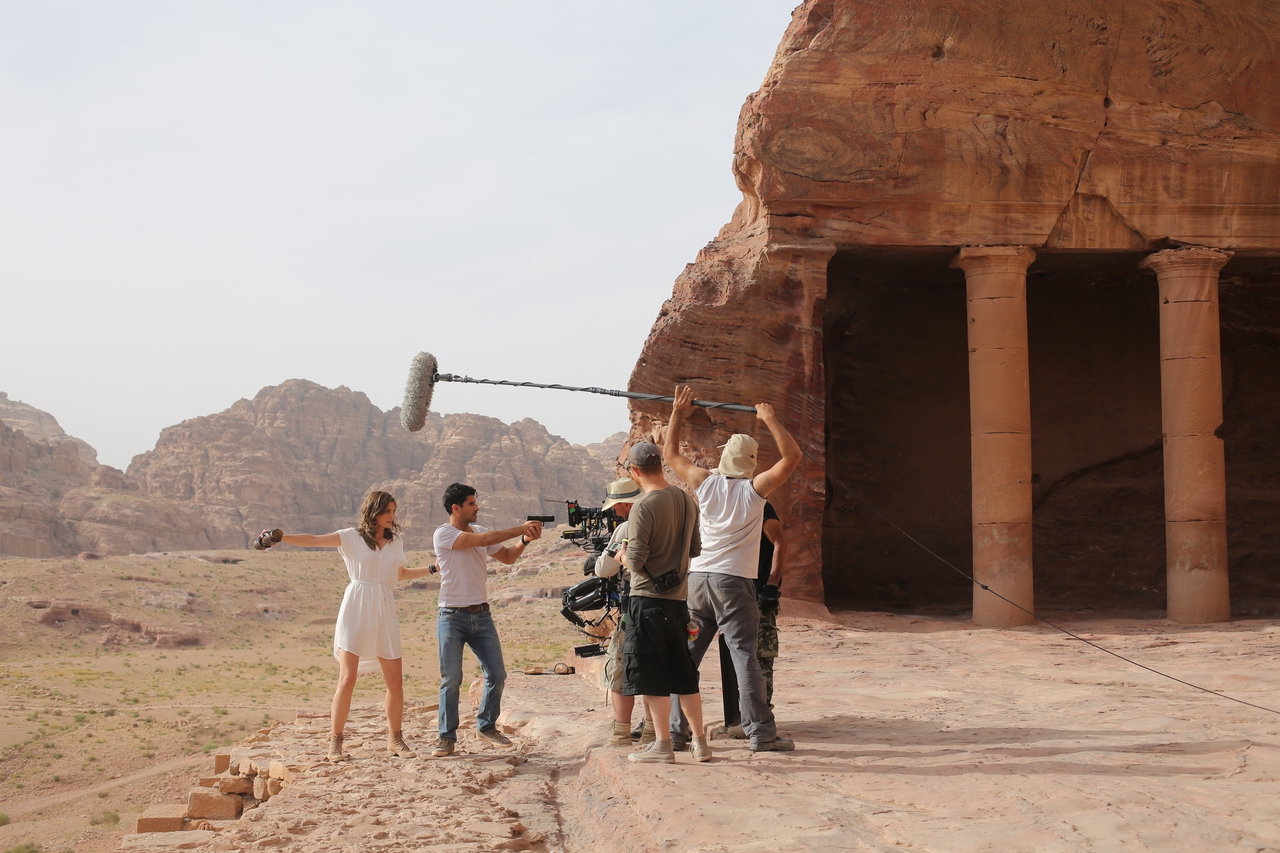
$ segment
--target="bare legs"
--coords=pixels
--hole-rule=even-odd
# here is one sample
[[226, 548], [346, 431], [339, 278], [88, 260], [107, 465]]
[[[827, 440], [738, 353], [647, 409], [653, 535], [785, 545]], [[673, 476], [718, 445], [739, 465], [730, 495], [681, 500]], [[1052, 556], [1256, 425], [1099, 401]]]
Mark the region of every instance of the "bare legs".
[[341, 735], [344, 730], [358, 673], [359, 659], [357, 655], [344, 650], [339, 650], [337, 654], [339, 665], [339, 677], [337, 687], [331, 705], [331, 733], [335, 735]]
[[[654, 724], [657, 741], [671, 741], [669, 722], [670, 708], [670, 696], [645, 696], [644, 700], [648, 717]], [[700, 738], [703, 730], [702, 706], [700, 693], [679, 695], [680, 706], [689, 722], [693, 733]]]
[[[345, 650], [338, 650], [339, 670], [338, 684], [331, 704], [331, 733], [337, 735], [343, 733], [348, 716], [358, 673], [359, 656]], [[378, 658], [386, 686], [385, 707], [389, 730], [393, 732], [401, 732], [403, 712], [403, 680], [401, 659]]]
[[385, 702], [385, 710], [390, 732], [398, 732], [402, 731], [402, 721], [404, 700], [402, 678], [402, 659], [379, 659], [386, 687]]
[[610, 691], [610, 698], [615, 722], [626, 723], [629, 727], [634, 708], [635, 700], [635, 696], [628, 696], [616, 691]]

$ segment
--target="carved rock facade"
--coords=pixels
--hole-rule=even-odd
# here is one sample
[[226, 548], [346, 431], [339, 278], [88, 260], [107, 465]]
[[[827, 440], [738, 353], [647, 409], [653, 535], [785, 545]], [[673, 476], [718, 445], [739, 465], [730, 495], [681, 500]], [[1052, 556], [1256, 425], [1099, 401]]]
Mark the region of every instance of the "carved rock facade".
[[[702, 399], [774, 403], [808, 454], [799, 473], [775, 499], [798, 546], [788, 577], [789, 595], [839, 606], [968, 608], [972, 586], [876, 517], [868, 503], [967, 571], [1012, 572], [1030, 584], [1032, 527], [1035, 543], [1035, 600], [1044, 605], [1112, 604], [1159, 609], [1178, 571], [1197, 583], [1217, 573], [1224, 597], [1228, 562], [1236, 599], [1257, 601], [1279, 577], [1280, 552], [1265, 532], [1280, 503], [1272, 477], [1280, 455], [1258, 440], [1280, 422], [1268, 378], [1279, 374], [1280, 318], [1272, 295], [1280, 275], [1280, 8], [1240, 0], [1207, 6], [1192, 0], [997, 2], [970, 0], [808, 0], [797, 9], [760, 90], [748, 98], [740, 117], [732, 168], [743, 198], [732, 219], [676, 281], [632, 374], [632, 390], [665, 393], [677, 382], [691, 382]], [[1162, 354], [1162, 340], [1216, 341], [1220, 329], [1225, 416], [1219, 428], [1183, 423], [1183, 402], [1213, 389], [1168, 373], [1183, 369]], [[1217, 250], [1221, 262], [1181, 319], [1166, 318], [1163, 286], [1143, 259], [1180, 246]], [[974, 297], [975, 271], [951, 266], [965, 247], [1008, 249], [1031, 259], [1008, 293]], [[749, 416], [702, 412], [694, 425], [688, 455], [715, 462], [716, 446], [734, 431], [760, 433], [765, 464], [772, 444]], [[992, 353], [1025, 339], [1022, 372], [1006, 382], [1007, 360], [986, 356], [974, 300], [1007, 299], [982, 322], [1004, 324]], [[1206, 484], [1164, 475], [1210, 457], [1225, 439], [1225, 518]], [[662, 436], [666, 406], [633, 402], [632, 439]], [[1218, 543], [1196, 552], [1184, 525], [1206, 522], [1227, 531]], [[1167, 443], [1171, 417], [1198, 436]], [[1028, 439], [1004, 440], [1003, 418]], [[1011, 624], [1016, 615], [978, 616], [988, 624]], [[1186, 404], [1212, 420], [1213, 401]], [[1189, 622], [1221, 617], [1207, 611], [1184, 614]]]

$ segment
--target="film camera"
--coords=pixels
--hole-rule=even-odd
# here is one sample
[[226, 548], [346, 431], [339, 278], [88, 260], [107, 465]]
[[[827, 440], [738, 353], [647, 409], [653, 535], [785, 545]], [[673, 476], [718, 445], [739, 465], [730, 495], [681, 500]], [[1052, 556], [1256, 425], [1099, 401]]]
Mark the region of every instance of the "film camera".
[[[583, 567], [583, 573], [587, 579], [566, 590], [562, 597], [562, 616], [579, 629], [598, 625], [611, 615], [612, 610], [620, 606], [622, 582], [618, 577], [602, 578], [594, 576], [595, 563], [605, 551], [620, 519], [612, 509], [607, 510], [597, 507], [584, 507], [576, 501], [566, 501], [569, 525], [573, 528], [562, 533], [562, 538], [571, 541], [587, 552]], [[596, 620], [588, 620], [578, 614], [598, 610], [605, 610]]]
[[619, 518], [612, 509], [607, 510], [597, 507], [583, 507], [576, 501], [566, 501], [568, 524], [570, 528], [562, 533], [562, 538], [570, 541], [587, 551], [588, 557], [584, 567], [584, 575], [592, 574], [594, 567], [594, 558], [603, 552], [619, 522]]

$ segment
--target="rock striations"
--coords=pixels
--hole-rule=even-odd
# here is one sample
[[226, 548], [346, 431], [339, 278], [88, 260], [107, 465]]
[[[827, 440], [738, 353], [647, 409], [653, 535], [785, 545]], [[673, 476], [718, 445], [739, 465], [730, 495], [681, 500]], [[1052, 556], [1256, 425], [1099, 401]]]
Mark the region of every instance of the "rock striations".
[[[85, 461], [81, 443], [67, 437], [32, 437], [0, 420], [0, 553], [36, 557], [91, 551], [107, 553], [242, 547], [265, 525], [320, 533], [350, 525], [366, 490], [379, 486], [397, 494], [412, 547], [429, 548], [430, 530], [447, 518], [438, 501], [445, 485], [456, 480], [474, 484], [482, 496], [482, 522], [505, 527], [530, 514], [564, 514], [563, 499], [595, 501], [616, 473], [611, 452], [569, 444], [530, 419], [511, 424], [476, 415], [431, 415], [422, 432], [410, 434], [399, 425], [399, 410], [381, 411], [362, 394], [343, 387], [332, 390], [304, 380], [289, 380], [217, 414], [195, 418], [164, 430], [154, 449], [135, 458], [126, 473]], [[26, 425], [40, 422], [29, 406]]]
[[[922, 387], [942, 376], [962, 390], [954, 411], [959, 436], [955, 493], [947, 492], [947, 519], [958, 518], [957, 535], [940, 543], [949, 554], [968, 551], [964, 304], [945, 301], [964, 292], [964, 277], [946, 265], [961, 246], [1027, 246], [1043, 258], [1031, 276], [1076, 264], [1058, 277], [1082, 286], [1120, 270], [1137, 284], [1142, 254], [1186, 243], [1232, 250], [1236, 259], [1222, 274], [1266, 293], [1277, 280], [1272, 259], [1280, 249], [1280, 77], [1280, 6], [1241, 0], [1205, 4], [1196, 0], [1049, 0], [1031, 5], [1015, 0], [806, 0], [796, 10], [763, 83], [741, 108], [731, 168], [743, 198], [729, 222], [676, 280], [672, 296], [661, 308], [629, 382], [633, 391], [668, 394], [677, 382], [691, 382], [703, 399], [773, 404], [810, 458], [773, 499], [795, 539], [787, 578], [792, 595], [821, 602], [861, 555], [879, 555], [860, 571], [882, 574], [895, 531], [858, 549], [842, 538], [849, 526], [831, 502], [856, 503], [830, 477], [857, 484], [898, 482], [892, 461], [913, 451], [894, 444], [875, 446], [846, 433], [860, 424], [901, 435], [865, 405], [884, 373], [847, 373], [834, 364], [878, 329], [903, 349], [883, 356], [895, 364], [911, 360], [917, 348], [941, 348], [958, 357], [958, 373], [925, 366], [916, 375]], [[832, 305], [928, 285], [940, 292], [925, 305], [951, 309], [960, 340], [940, 340], [921, 323], [905, 322], [900, 332], [856, 305], [833, 320]], [[749, 416], [704, 411], [691, 421], [689, 456], [716, 458], [715, 447], [734, 431], [762, 432]], [[633, 401], [631, 439], [662, 438], [669, 406]], [[871, 496], [917, 506], [939, 480], [901, 480], [908, 485]], [[933, 535], [939, 519], [924, 511], [897, 517]], [[766, 434], [761, 450], [766, 465], [777, 455]], [[1112, 459], [1100, 447], [1080, 468]], [[933, 411], [912, 423], [951, 420]], [[923, 391], [899, 390], [900, 398], [924, 398]], [[845, 458], [852, 448], [867, 462]]]

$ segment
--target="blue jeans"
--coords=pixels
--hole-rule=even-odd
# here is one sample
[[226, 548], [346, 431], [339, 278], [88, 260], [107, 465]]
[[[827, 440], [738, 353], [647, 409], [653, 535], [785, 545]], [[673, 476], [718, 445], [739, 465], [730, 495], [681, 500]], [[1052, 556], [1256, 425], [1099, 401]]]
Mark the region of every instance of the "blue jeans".
[[458, 704], [463, 675], [463, 646], [469, 645], [481, 664], [486, 684], [477, 716], [477, 729], [483, 731], [495, 729], [500, 711], [501, 697], [507, 676], [498, 635], [490, 611], [472, 613], [464, 609], [440, 608], [437, 623], [437, 633], [441, 679], [438, 719], [440, 738], [456, 741], [459, 721]]

